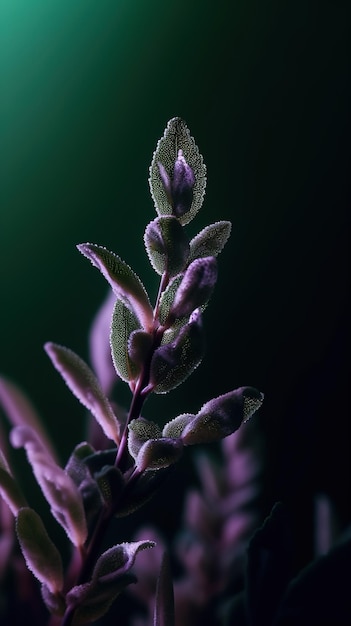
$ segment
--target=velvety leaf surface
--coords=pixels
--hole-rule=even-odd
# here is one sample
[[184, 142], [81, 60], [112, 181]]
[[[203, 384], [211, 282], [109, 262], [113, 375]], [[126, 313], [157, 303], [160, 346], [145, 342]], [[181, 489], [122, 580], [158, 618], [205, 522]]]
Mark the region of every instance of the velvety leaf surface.
[[163, 136], [157, 144], [150, 168], [150, 176], [149, 181], [151, 193], [158, 215], [171, 215], [173, 210], [170, 192], [175, 173], [174, 168], [180, 149], [194, 176], [194, 182], [190, 210], [179, 216], [180, 223], [184, 225], [191, 221], [200, 209], [203, 201], [206, 183], [206, 168], [199, 150], [184, 121], [179, 116], [171, 119], [168, 123]]
[[117, 444], [119, 443], [120, 435], [120, 427], [113, 410], [100, 385], [94, 374], [87, 364], [77, 355], [71, 350], [65, 347], [49, 342], [44, 347], [54, 366], [61, 375], [69, 388], [78, 399], [94, 416], [102, 428], [106, 436]]
[[63, 583], [63, 568], [60, 554], [48, 535], [41, 519], [35, 511], [28, 507], [19, 510], [16, 520], [16, 531], [24, 558], [28, 567], [39, 581], [45, 584], [52, 593], [58, 592], [62, 589]]
[[111, 286], [116, 296], [134, 311], [142, 326], [147, 330], [151, 330], [152, 324], [153, 313], [146, 290], [140, 279], [129, 266], [117, 255], [103, 247], [94, 244], [84, 243], [77, 246], [78, 250], [91, 261], [92, 264], [100, 270]]
[[223, 249], [229, 238], [231, 230], [231, 222], [227, 221], [219, 221], [207, 226], [196, 235], [190, 242], [190, 252], [188, 260], [188, 264], [197, 258], [212, 256], [217, 256]]
[[180, 439], [164, 438], [162, 437], [157, 439], [151, 439], [145, 442], [139, 451], [136, 461], [136, 465], [139, 470], [142, 471], [158, 470], [162, 468], [165, 468], [177, 462], [181, 457], [183, 450], [183, 445]]
[[141, 417], [131, 421], [128, 427], [129, 431], [128, 436], [128, 446], [129, 452], [136, 462], [141, 447], [149, 440], [159, 438], [161, 435], [161, 430], [157, 424]]
[[111, 325], [110, 340], [112, 359], [117, 373], [121, 379], [127, 382], [134, 380], [139, 373], [140, 367], [131, 360], [128, 351], [128, 344], [131, 333], [141, 328], [137, 318], [131, 310], [119, 299], [117, 299], [114, 308]]

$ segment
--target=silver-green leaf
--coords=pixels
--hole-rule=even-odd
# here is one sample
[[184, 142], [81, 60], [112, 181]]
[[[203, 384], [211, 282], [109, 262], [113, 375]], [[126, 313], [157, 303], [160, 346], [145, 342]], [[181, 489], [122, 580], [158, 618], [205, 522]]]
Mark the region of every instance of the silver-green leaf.
[[163, 216], [155, 219], [147, 225], [144, 236], [145, 247], [151, 264], [155, 271], [161, 275], [166, 272], [171, 277], [176, 275], [184, 269], [189, 253], [189, 241], [182, 226], [176, 217], [172, 216]]
[[179, 220], [182, 225], [189, 223], [194, 217], [202, 206], [206, 184], [206, 168], [199, 150], [184, 121], [179, 116], [171, 119], [168, 123], [163, 136], [158, 142], [155, 150], [150, 168], [150, 174], [149, 181], [151, 193], [158, 215], [172, 215], [173, 211], [172, 202], [170, 191], [174, 174], [174, 168], [180, 153], [192, 171], [195, 179], [192, 191], [192, 200], [190, 208], [187, 212], [179, 216]]
[[188, 265], [197, 258], [211, 256], [217, 256], [223, 249], [229, 238], [231, 231], [231, 222], [227, 221], [220, 221], [209, 225], [199, 232], [190, 242], [190, 252], [188, 260]]
[[119, 377], [126, 382], [134, 381], [140, 371], [140, 366], [132, 361], [129, 355], [128, 348], [129, 339], [132, 333], [140, 328], [139, 322], [135, 314], [118, 298], [115, 304], [111, 322], [110, 339], [111, 353], [114, 366]]

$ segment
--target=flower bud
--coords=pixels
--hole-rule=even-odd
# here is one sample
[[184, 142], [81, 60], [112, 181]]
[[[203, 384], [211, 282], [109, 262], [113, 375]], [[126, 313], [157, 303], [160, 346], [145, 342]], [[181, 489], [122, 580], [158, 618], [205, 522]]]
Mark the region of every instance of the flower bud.
[[179, 150], [177, 159], [174, 166], [173, 178], [171, 184], [171, 193], [173, 213], [178, 218], [189, 212], [193, 201], [193, 189], [195, 182], [195, 177], [192, 169], [188, 164], [184, 156], [182, 150]]
[[188, 316], [197, 308], [206, 305], [212, 294], [217, 278], [217, 262], [215, 257], [205, 257], [203, 258], [195, 259], [188, 267], [184, 275], [181, 283], [176, 293], [170, 312], [171, 319]]

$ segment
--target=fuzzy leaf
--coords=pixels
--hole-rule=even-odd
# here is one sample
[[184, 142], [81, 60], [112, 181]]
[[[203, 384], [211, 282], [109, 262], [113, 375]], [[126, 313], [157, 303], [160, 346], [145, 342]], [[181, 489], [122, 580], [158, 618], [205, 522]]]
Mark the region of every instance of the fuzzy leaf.
[[189, 242], [184, 230], [176, 217], [172, 216], [164, 216], [157, 218], [147, 225], [144, 236], [145, 246], [152, 266], [157, 273], [161, 275], [165, 272], [170, 276], [174, 276], [184, 269], [189, 253]]
[[158, 425], [153, 422], [140, 417], [131, 421], [128, 427], [129, 431], [128, 438], [128, 449], [130, 454], [134, 459], [136, 461], [141, 447], [150, 439], [158, 439], [161, 435], [161, 431]]
[[110, 583], [102, 583], [98, 582], [94, 584], [90, 582], [73, 587], [66, 596], [66, 601], [69, 607], [74, 609], [74, 616], [72, 622], [72, 626], [80, 626], [84, 624], [91, 624], [105, 615], [108, 611], [115, 600], [120, 594], [129, 584], [137, 582], [136, 577], [130, 572], [119, 577]]
[[190, 317], [188, 323], [182, 328], [174, 341], [168, 344], [162, 345], [154, 352], [150, 367], [150, 382], [154, 387], [153, 391], [156, 393], [166, 393], [184, 382], [200, 363], [203, 357], [204, 351], [204, 335], [201, 320], [201, 313], [197, 308]]
[[106, 613], [115, 599], [126, 586], [132, 582], [136, 582], [136, 578], [129, 572], [135, 561], [136, 556], [139, 551], [155, 546], [154, 542], [148, 541], [140, 541], [138, 542], [124, 543], [114, 546], [102, 554], [97, 561], [93, 571], [92, 580], [88, 583], [83, 584], [72, 588], [66, 597], [68, 606], [76, 609], [72, 624], [76, 626], [94, 621]]
[[163, 437], [173, 438], [177, 439], [181, 436], [184, 429], [196, 416], [193, 414], [185, 413], [187, 414], [182, 414], [178, 416], [166, 424], [163, 429], [162, 434]]
[[41, 519], [35, 511], [28, 507], [19, 510], [16, 520], [16, 530], [22, 552], [28, 568], [40, 582], [44, 583], [52, 593], [59, 592], [63, 586], [63, 568], [60, 554], [48, 535]]
[[108, 438], [113, 440], [117, 445], [120, 440], [120, 427], [113, 410], [100, 385], [94, 374], [87, 364], [77, 355], [71, 350], [65, 347], [55, 344], [51, 342], [47, 342], [44, 347], [54, 366], [61, 375], [69, 388], [78, 399], [94, 416]]
[[134, 311], [141, 324], [145, 330], [151, 330], [153, 321], [153, 311], [146, 291], [140, 279], [133, 271], [120, 257], [101, 246], [87, 243], [77, 245], [78, 250], [90, 260], [92, 264], [100, 270], [111, 286], [116, 296]]
[[121, 518], [131, 514], [143, 506], [159, 491], [175, 467], [173, 465], [157, 470], [151, 470], [140, 475], [131, 492], [127, 494], [119, 504], [118, 509], [115, 514], [115, 517]]
[[217, 280], [217, 263], [215, 257], [204, 257], [193, 261], [188, 267], [183, 277], [175, 296], [170, 312], [170, 317], [172, 321], [177, 318], [190, 315], [196, 309], [206, 304], [210, 298]]
[[77, 487], [69, 475], [55, 463], [35, 433], [29, 427], [21, 426], [12, 430], [10, 436], [12, 444], [15, 448], [24, 447], [36, 479], [42, 490], [45, 497], [50, 505], [52, 514], [65, 530], [72, 543], [78, 547], [83, 545], [87, 536], [87, 529], [82, 497]]
[[188, 264], [197, 258], [212, 256], [216, 256], [221, 252], [230, 236], [231, 228], [231, 222], [227, 221], [219, 221], [207, 226], [194, 237], [190, 242], [190, 252], [188, 260]]
[[183, 445], [180, 439], [166, 438], [161, 437], [156, 439], [150, 439], [143, 444], [140, 449], [136, 461], [136, 466], [141, 472], [165, 468], [177, 462], [181, 456], [183, 451]]
[[154, 542], [145, 540], [135, 542], [126, 542], [112, 547], [103, 553], [98, 559], [94, 568], [92, 578], [92, 582], [110, 582], [116, 578], [128, 572], [134, 564], [137, 553], [142, 550], [154, 547]]
[[[178, 205], [178, 218], [182, 225], [189, 223], [201, 208], [204, 196], [206, 183], [206, 169], [201, 155], [184, 121], [179, 116], [171, 119], [168, 123], [163, 136], [158, 142], [155, 150], [150, 168], [150, 176], [149, 181], [151, 193], [158, 215], [167, 215], [176, 214]], [[182, 214], [184, 198], [180, 196], [187, 191], [185, 182], [189, 180], [191, 170], [194, 178], [193, 186], [189, 183], [188, 188], [192, 190], [190, 206], [185, 207], [189, 210]], [[185, 158], [185, 166], [181, 158]], [[186, 204], [189, 204], [188, 198]]]
[[161, 565], [160, 573], [157, 581], [156, 596], [154, 614], [154, 626], [175, 626], [174, 603], [174, 599], [173, 584], [171, 572], [170, 561], [167, 553], [164, 553]]
[[132, 332], [140, 328], [139, 322], [133, 312], [119, 299], [117, 299], [115, 305], [112, 318], [110, 336], [110, 342], [112, 358], [114, 366], [119, 377], [126, 382], [134, 380], [138, 375], [140, 368], [130, 358], [128, 352], [128, 342]]
[[0, 451], [0, 494], [8, 505], [14, 516], [17, 514], [20, 508], [27, 506], [26, 500], [22, 494], [20, 489], [12, 475], [6, 459], [1, 450]]
[[247, 420], [261, 405], [263, 401], [263, 394], [252, 387], [242, 387], [217, 397], [204, 404], [202, 408], [192, 421], [185, 427], [181, 436], [184, 445], [190, 445], [208, 443], [217, 441], [231, 434], [237, 430], [243, 422]]

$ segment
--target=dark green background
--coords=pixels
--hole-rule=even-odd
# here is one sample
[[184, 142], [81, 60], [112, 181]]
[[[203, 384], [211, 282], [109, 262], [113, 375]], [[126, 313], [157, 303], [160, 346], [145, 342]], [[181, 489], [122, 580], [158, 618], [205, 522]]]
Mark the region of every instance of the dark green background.
[[0, 261], [1, 281], [0, 372], [14, 379], [30, 394], [56, 440], [61, 437], [65, 457], [82, 432], [83, 412], [54, 371], [41, 346], [48, 340], [62, 343], [87, 358], [87, 329], [106, 291], [104, 280], [76, 250], [75, 244], [89, 240], [114, 250], [140, 274], [153, 299], [157, 290], [156, 276], [149, 267], [142, 240], [145, 226], [155, 215], [146, 180], [153, 150], [169, 118], [178, 115], [185, 119], [208, 165], [208, 184], [204, 208], [188, 228], [191, 235], [218, 218], [233, 221], [233, 236], [219, 259], [219, 282], [205, 318], [208, 335], [207, 358], [191, 379], [172, 395], [151, 400], [144, 412], [162, 422], [185, 410], [197, 410], [204, 400], [244, 384], [255, 385], [267, 395], [260, 417], [272, 470], [270, 499], [289, 497], [302, 510], [314, 489], [328, 490], [346, 520], [346, 492], [350, 484], [348, 341], [346, 303], [349, 285], [348, 232], [350, 160], [349, 105], [349, 59], [350, 11], [348, 2], [279, 1], [119, 0], [2, 0], [0, 12], [1, 56], [1, 196]]

